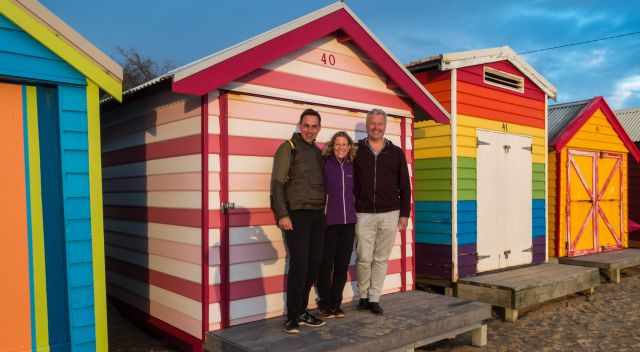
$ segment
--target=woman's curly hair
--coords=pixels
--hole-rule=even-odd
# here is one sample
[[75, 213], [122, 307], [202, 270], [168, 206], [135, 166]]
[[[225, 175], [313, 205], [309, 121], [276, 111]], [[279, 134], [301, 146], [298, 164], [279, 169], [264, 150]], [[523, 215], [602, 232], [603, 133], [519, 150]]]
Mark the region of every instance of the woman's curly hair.
[[323, 151], [323, 156], [329, 156], [334, 155], [334, 149], [335, 141], [338, 137], [342, 137], [347, 139], [349, 147], [351, 147], [348, 156], [349, 160], [352, 161], [354, 160], [356, 153], [357, 146], [354, 143], [352, 138], [347, 133], [343, 131], [339, 131], [334, 134], [331, 139], [326, 145]]

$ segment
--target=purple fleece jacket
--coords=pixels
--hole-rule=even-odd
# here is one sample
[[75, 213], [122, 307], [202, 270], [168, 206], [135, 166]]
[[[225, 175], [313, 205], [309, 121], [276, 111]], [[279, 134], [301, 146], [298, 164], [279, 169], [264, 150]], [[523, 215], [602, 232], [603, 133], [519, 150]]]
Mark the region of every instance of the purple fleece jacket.
[[353, 190], [354, 184], [354, 180], [353, 163], [348, 159], [342, 162], [338, 161], [336, 157], [332, 155], [325, 159], [324, 170], [324, 180], [327, 197], [325, 212], [327, 225], [348, 224], [353, 224], [357, 222], [355, 207], [355, 198]]

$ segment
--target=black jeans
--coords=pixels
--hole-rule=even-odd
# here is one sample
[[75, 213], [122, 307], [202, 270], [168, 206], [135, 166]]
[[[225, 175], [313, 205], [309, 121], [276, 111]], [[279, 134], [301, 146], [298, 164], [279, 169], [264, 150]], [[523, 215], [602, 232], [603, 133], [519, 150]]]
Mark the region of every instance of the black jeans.
[[339, 308], [342, 302], [343, 296], [343, 290], [346, 283], [348, 270], [351, 256], [353, 250], [355, 231], [355, 224], [328, 225], [325, 235], [323, 258], [317, 284], [319, 296], [318, 304], [321, 309], [332, 309]]
[[294, 210], [289, 213], [293, 227], [293, 231], [284, 231], [284, 236], [288, 251], [289, 261], [287, 280], [287, 320], [297, 319], [307, 308], [310, 291], [316, 281], [318, 272], [321, 262], [324, 238], [325, 222], [323, 210]]

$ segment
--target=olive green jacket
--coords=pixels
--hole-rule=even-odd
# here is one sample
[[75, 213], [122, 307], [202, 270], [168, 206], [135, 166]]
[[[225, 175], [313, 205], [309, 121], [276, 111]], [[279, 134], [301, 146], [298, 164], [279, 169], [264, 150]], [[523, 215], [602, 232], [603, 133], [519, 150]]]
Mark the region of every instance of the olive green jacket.
[[278, 220], [289, 215], [289, 210], [314, 209], [323, 209], [325, 202], [325, 194], [323, 174], [323, 159], [320, 149], [313, 143], [307, 143], [299, 133], [294, 133], [291, 139], [282, 143], [277, 150], [274, 159], [271, 180], [271, 207]]

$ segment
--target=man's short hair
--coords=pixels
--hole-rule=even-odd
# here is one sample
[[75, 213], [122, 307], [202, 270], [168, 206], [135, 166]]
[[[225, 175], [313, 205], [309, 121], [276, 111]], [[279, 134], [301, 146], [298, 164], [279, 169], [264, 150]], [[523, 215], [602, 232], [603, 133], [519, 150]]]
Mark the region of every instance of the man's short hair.
[[374, 108], [368, 112], [366, 116], [366, 120], [368, 121], [371, 116], [376, 115], [380, 115], [384, 117], [385, 122], [386, 124], [387, 118], [387, 113], [383, 110], [378, 108]]
[[318, 121], [320, 125], [321, 123], [321, 117], [318, 111], [310, 108], [309, 109], [305, 109], [301, 114], [299, 120], [299, 124], [301, 124], [303, 120], [304, 116], [314, 116], [318, 118]]

